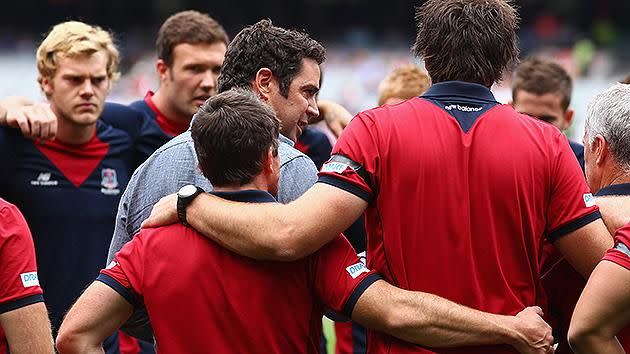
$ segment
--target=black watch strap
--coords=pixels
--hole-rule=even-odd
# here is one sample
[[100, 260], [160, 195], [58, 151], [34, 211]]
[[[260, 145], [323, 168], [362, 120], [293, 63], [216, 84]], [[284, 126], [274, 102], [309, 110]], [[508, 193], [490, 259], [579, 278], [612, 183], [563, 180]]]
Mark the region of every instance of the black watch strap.
[[186, 215], [186, 209], [189, 204], [201, 193], [206, 192], [202, 188], [195, 186], [196, 190], [193, 194], [189, 195], [190, 196], [182, 197], [178, 192], [177, 207], [177, 213], [179, 221], [185, 226], [189, 226]]

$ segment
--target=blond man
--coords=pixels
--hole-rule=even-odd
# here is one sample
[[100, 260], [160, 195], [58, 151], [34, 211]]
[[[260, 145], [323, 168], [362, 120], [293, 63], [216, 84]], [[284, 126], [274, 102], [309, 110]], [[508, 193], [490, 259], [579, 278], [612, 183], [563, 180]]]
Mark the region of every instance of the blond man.
[[378, 105], [389, 104], [395, 104], [420, 95], [424, 93], [431, 85], [431, 80], [427, 72], [421, 69], [417, 65], [411, 64], [407, 64], [394, 69], [390, 74], [383, 79], [379, 85], [379, 96]]
[[[98, 27], [75, 21], [55, 25], [37, 49], [38, 82], [51, 111], [58, 117], [54, 141], [25, 138], [19, 130], [0, 126], [0, 159], [4, 170], [0, 177], [0, 196], [18, 206], [31, 225], [39, 268], [39, 280], [45, 293], [54, 334], [60, 325], [63, 315], [104, 264], [111, 237], [118, 203], [130, 176], [141, 157], [136, 147], [135, 125], [140, 124], [143, 115], [125, 106], [104, 103], [118, 74], [119, 53], [112, 40], [111, 34]], [[115, 345], [107, 342], [106, 352], [117, 352]], [[34, 136], [45, 136], [48, 132], [36, 131]], [[118, 129], [105, 121], [121, 123]]]

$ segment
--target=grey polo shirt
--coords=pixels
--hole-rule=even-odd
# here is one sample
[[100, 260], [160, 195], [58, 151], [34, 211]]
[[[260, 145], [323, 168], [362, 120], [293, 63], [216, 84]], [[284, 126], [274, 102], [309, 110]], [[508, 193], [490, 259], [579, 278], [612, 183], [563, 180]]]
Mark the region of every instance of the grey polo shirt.
[[[171, 140], [157, 150], [134, 172], [122, 197], [118, 208], [114, 233], [109, 250], [107, 264], [111, 261], [116, 253], [139, 231], [141, 223], [149, 216], [153, 206], [160, 198], [176, 192], [184, 185], [193, 184], [202, 188], [207, 191], [212, 191], [211, 183], [201, 173], [198, 167], [198, 163], [191, 134], [187, 131]], [[279, 153], [280, 163], [280, 173], [278, 199], [280, 203], [287, 203], [296, 199], [309, 189], [317, 180], [317, 170], [313, 162], [305, 155], [293, 147], [294, 143], [289, 139], [280, 135]]]

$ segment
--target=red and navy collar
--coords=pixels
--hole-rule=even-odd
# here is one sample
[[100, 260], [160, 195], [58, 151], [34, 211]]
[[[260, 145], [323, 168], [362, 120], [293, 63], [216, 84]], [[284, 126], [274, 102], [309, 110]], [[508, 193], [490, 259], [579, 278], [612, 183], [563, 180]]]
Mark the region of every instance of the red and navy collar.
[[489, 88], [480, 84], [460, 81], [447, 81], [433, 84], [421, 97], [426, 98], [431, 98], [439, 100], [442, 99], [461, 98], [475, 100], [482, 100], [490, 102], [497, 102]]
[[595, 195], [596, 196], [626, 196], [630, 195], [630, 183], [622, 183], [620, 184], [616, 184], [610, 185], [600, 189]]
[[190, 127], [190, 122], [179, 122], [170, 119], [163, 114], [158, 108], [153, 101], [154, 92], [148, 91], [144, 98], [144, 101], [149, 108], [154, 113], [156, 121], [162, 130], [168, 135], [172, 136], [176, 136], [186, 131]]
[[276, 199], [269, 193], [265, 191], [259, 190], [240, 190], [242, 191], [226, 192], [211, 192], [211, 194], [215, 195], [221, 198], [233, 201], [240, 202], [262, 203], [269, 202], [276, 202]]

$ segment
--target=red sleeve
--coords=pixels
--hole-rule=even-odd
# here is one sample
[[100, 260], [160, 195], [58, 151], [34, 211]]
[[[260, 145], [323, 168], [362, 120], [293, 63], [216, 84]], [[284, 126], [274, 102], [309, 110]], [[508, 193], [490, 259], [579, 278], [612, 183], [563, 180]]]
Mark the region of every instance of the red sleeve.
[[0, 285], [0, 313], [11, 311], [34, 303], [43, 301], [42, 290], [39, 284], [34, 247], [32, 237], [26, 221], [20, 212], [15, 206], [0, 199]]
[[555, 138], [553, 160], [551, 164], [551, 192], [549, 204], [547, 211], [547, 237], [552, 242], [563, 236], [580, 228], [602, 217], [601, 216], [575, 156], [569, 145], [567, 138], [559, 132]]
[[358, 114], [346, 128], [335, 145], [331, 154], [331, 158], [322, 166], [318, 182], [332, 185], [356, 195], [369, 203], [377, 193], [377, 176], [379, 157], [376, 133], [377, 129], [371, 111]]
[[109, 286], [116, 291], [134, 306], [139, 305], [142, 301], [142, 293], [143, 295], [142, 283], [144, 268], [143, 256], [144, 252], [144, 235], [146, 231], [142, 230], [115, 255], [114, 259], [107, 265], [106, 269], [101, 270], [100, 274], [97, 279]]
[[311, 258], [315, 263], [314, 271], [315, 281], [314, 287], [319, 299], [332, 310], [350, 317], [356, 302], [367, 288], [377, 280], [382, 278], [375, 272], [369, 270], [366, 266], [357, 256], [356, 252], [344, 236], [340, 235], [322, 248]]
[[611, 249], [604, 255], [603, 259], [617, 264], [629, 270], [630, 270], [630, 224], [628, 224], [621, 228], [616, 232], [615, 237], [615, 246]]

